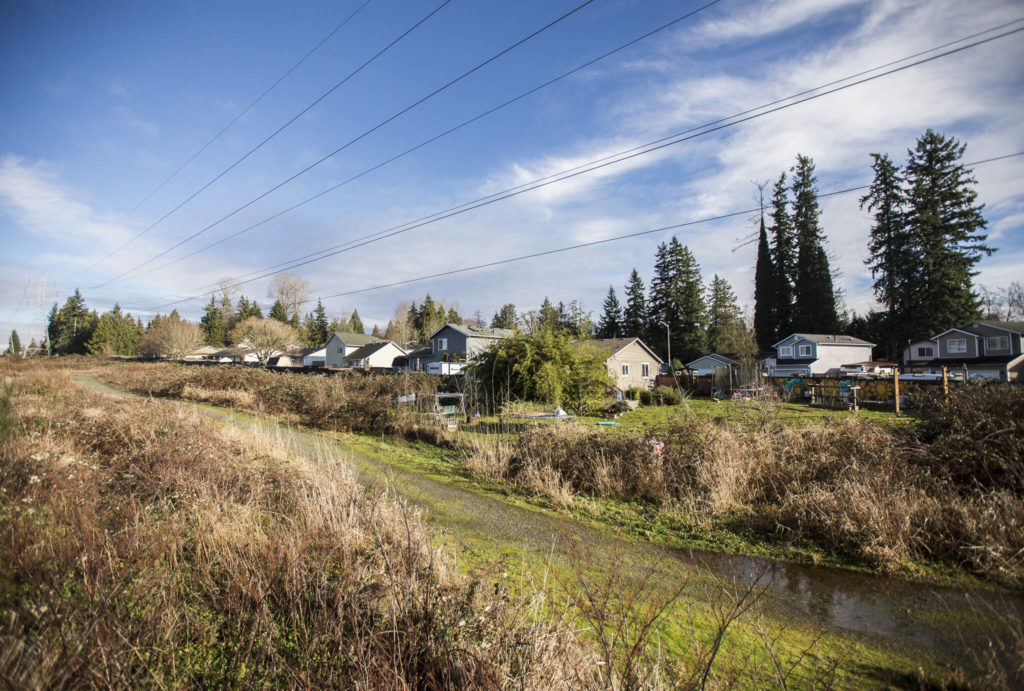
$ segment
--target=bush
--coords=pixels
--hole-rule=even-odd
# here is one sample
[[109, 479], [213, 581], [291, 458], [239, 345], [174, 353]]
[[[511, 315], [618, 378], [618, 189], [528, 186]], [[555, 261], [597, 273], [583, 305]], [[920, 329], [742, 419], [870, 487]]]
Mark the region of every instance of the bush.
[[654, 398], [653, 393], [649, 390], [641, 389], [636, 392], [638, 400], [640, 401], [641, 405], [648, 406], [653, 404]]
[[678, 389], [662, 385], [655, 387], [653, 394], [654, 400], [660, 405], [680, 405], [684, 399]]

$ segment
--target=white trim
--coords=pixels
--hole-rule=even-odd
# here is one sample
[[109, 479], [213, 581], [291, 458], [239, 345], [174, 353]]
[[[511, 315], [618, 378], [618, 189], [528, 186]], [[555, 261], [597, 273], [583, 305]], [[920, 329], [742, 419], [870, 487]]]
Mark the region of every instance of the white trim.
[[952, 328], [928, 339], [935, 341], [939, 338], [951, 332], [956, 332], [971, 336], [976, 339], [979, 337], [978, 335], [968, 331], [958, 328]]
[[787, 346], [782, 346], [778, 348], [778, 358], [787, 357], [793, 357], [793, 345]]
[[620, 363], [620, 377], [626, 377], [630, 376], [630, 372], [629, 363]]
[[[946, 353], [950, 355], [957, 354], [967, 354], [967, 338], [951, 338], [946, 340]], [[952, 346], [954, 343], [958, 345], [958, 349], [954, 350]], [[962, 351], [959, 347], [962, 343]]]
[[[1010, 350], [1010, 343], [1009, 336], [985, 336], [985, 349], [987, 354], [989, 350]], [[1002, 339], [1005, 343], [1005, 345], [999, 346], [991, 346], [989, 342], [996, 339]]]
[[[813, 352], [813, 347], [809, 344], [802, 344], [798, 346], [798, 357], [808, 357], [812, 356]], [[808, 349], [805, 355], [804, 349]]]
[[650, 363], [646, 362], [641, 362], [641, 378], [648, 379], [650, 378]]

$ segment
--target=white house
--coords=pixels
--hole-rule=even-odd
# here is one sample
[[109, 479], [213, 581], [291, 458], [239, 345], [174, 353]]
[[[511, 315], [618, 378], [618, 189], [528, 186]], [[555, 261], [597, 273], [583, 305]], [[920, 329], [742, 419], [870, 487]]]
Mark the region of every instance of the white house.
[[871, 362], [874, 344], [852, 336], [833, 334], [810, 334], [794, 333], [772, 346], [776, 352], [776, 364], [768, 371], [771, 376], [809, 376], [818, 374], [841, 373], [843, 366], [849, 363]]
[[738, 361], [723, 354], [717, 353], [711, 353], [700, 357], [686, 364], [687, 369], [696, 371], [699, 376], [710, 375], [714, 374], [716, 368], [734, 368], [740, 365]]
[[346, 365], [352, 367], [392, 368], [395, 358], [407, 355], [405, 351], [390, 340], [365, 345], [351, 352], [345, 358]]
[[582, 342], [582, 345], [596, 349], [604, 356], [608, 373], [614, 383], [614, 387], [620, 391], [626, 391], [633, 388], [654, 389], [655, 379], [663, 363], [660, 357], [638, 338], [620, 338], [618, 339], [594, 339]]
[[326, 366], [326, 347], [319, 348], [312, 348], [302, 351], [301, 362], [302, 366], [307, 367], [319, 367]]
[[348, 366], [345, 361], [352, 352], [368, 344], [380, 342], [383, 340], [374, 336], [365, 334], [343, 333], [335, 332], [330, 337], [325, 346], [325, 366], [333, 368], [339, 368]]

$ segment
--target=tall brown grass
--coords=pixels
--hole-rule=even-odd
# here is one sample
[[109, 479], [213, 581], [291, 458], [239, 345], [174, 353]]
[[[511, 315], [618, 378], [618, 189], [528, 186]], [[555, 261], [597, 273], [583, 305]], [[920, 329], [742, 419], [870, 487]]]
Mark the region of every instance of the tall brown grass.
[[419, 518], [398, 500], [359, 487], [344, 462], [327, 455], [305, 461], [276, 436], [215, 426], [190, 408], [152, 401], [117, 401], [78, 390], [58, 371], [28, 371], [16, 379], [17, 428], [0, 449], [0, 676], [12, 688], [187, 686], [421, 688], [585, 686], [594, 683], [593, 660], [572, 629], [551, 627], [539, 614], [539, 605], [483, 590], [450, 568], [448, 556], [430, 546]]

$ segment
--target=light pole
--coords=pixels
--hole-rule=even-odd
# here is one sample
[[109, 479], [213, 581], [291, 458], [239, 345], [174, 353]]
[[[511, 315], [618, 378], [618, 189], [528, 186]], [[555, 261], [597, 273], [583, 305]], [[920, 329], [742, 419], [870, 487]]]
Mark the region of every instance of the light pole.
[[663, 320], [659, 320], [658, 324], [666, 329], [667, 345], [667, 351], [668, 355], [667, 357], [669, 370], [675, 380], [675, 375], [671, 357], [671, 341], [669, 325]]

